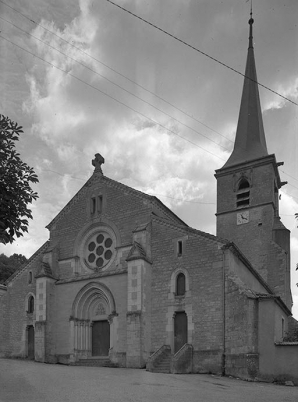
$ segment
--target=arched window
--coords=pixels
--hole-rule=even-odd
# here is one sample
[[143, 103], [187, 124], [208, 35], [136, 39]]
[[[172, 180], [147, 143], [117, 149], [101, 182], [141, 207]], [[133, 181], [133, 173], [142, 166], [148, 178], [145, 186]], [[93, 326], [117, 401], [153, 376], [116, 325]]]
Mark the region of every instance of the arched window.
[[239, 184], [237, 192], [236, 200], [236, 204], [237, 208], [243, 208], [249, 206], [250, 202], [250, 185], [247, 179], [243, 178], [242, 178]]
[[33, 271], [29, 271], [28, 276], [28, 284], [31, 284], [32, 282], [33, 277], [32, 272]]
[[176, 281], [176, 294], [177, 296], [181, 296], [185, 295], [185, 276], [184, 274], [180, 272], [177, 276]]
[[33, 313], [34, 311], [34, 298], [31, 294], [28, 299], [28, 313]]

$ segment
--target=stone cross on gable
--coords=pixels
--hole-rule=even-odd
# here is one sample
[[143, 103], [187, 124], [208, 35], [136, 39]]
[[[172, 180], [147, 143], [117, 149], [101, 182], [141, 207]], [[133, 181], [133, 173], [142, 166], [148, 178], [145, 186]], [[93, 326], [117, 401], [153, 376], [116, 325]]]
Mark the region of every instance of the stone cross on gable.
[[96, 155], [95, 153], [95, 157], [92, 161], [92, 164], [95, 168], [94, 172], [96, 173], [98, 172], [103, 173], [101, 167], [102, 164], [104, 164], [105, 160], [98, 152]]

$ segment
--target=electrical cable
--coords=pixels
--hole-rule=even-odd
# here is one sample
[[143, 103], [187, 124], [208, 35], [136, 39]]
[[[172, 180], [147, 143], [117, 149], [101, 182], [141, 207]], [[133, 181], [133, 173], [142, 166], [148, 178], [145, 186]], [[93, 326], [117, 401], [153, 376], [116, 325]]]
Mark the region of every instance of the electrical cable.
[[0, 37], [8, 42], [37, 58], [57, 69], [70, 76], [71, 76], [82, 83], [110, 98], [113, 100], [129, 109], [162, 128], [184, 140], [197, 147], [210, 154], [211, 155], [216, 157], [224, 161], [226, 160], [210, 151], [207, 150], [199, 145], [177, 133], [151, 118], [129, 106], [123, 102], [110, 95], [96, 87], [79, 78], [73, 74], [64, 70], [61, 68], [51, 63], [37, 55], [18, 45], [7, 38], [1, 35]]
[[280, 171], [290, 177], [296, 181], [298, 181], [298, 179], [291, 175], [282, 170]]
[[187, 46], [205, 56], [225, 67], [238, 74], [244, 77], [249, 79], [257, 84], [262, 87], [279, 96], [297, 106], [298, 106], [298, 104], [282, 95], [266, 86], [256, 81], [235, 69], [222, 62], [215, 58], [202, 51], [186, 42], [173, 35], [161, 28], [148, 21], [137, 15], [126, 9], [115, 3], [110, 0], [105, 0], [108, 2], [137, 18], [149, 25], [169, 36], [181, 43]]
[[[191, 203], [206, 205], [217, 205], [214, 203], [203, 202], [187, 200], [174, 197], [168, 196], [164, 194], [150, 193], [145, 193], [148, 195], [153, 196], [157, 196], [164, 197], [179, 201]], [[81, 181], [87, 181], [85, 180], [71, 175], [64, 173], [66, 174], [59, 173], [59, 172], [48, 169], [40, 169], [41, 171], [46, 172], [51, 172], [63, 177], [67, 176], [73, 179]]]
[[[149, 93], [155, 96], [159, 99], [163, 101], [194, 120], [226, 139], [231, 142], [234, 142], [223, 135], [181, 109], [172, 104], [139, 84], [126, 76], [120, 73], [106, 64], [95, 58], [89, 54], [58, 35], [54, 32], [46, 28], [40, 24], [29, 18], [24, 14], [7, 4], [2, 0], [0, 0], [1, 4], [2, 3], [31, 22], [45, 30], [79, 51], [94, 60], [108, 68], [112, 71], [133, 83]], [[5, 20], [4, 18], [0, 17], [2, 19], [7, 22], [11, 24], [25, 33], [29, 35], [51, 47], [67, 57], [71, 57], [67, 55], [43, 41], [31, 34], [23, 30], [9, 21]], [[92, 70], [88, 67], [74, 59], [72, 59], [80, 64], [111, 82], [113, 84], [119, 86], [112, 81], [108, 79], [100, 74]], [[210, 138], [192, 129], [194, 128], [184, 125], [188, 128], [209, 139]], [[298, 180], [284, 171], [281, 172], [298, 181]], [[173, 116], [166, 114], [170, 117], [174, 119], [183, 125], [183, 123], [173, 117]], [[214, 141], [210, 139], [211, 141], [220, 146], [224, 149], [228, 150]], [[150, 106], [155, 107], [137, 96], [141, 100], [149, 104]], [[165, 113], [157, 108], [156, 109], [163, 113]], [[132, 96], [136, 96], [128, 91]], [[115, 3], [111, 2], [112, 3], [117, 6]], [[125, 90], [120, 86], [121, 89]], [[246, 76], [241, 73], [241, 75]]]
[[[217, 131], [193, 116], [161, 97], [155, 93], [149, 90], [135, 81], [114, 69], [91, 55], [73, 44], [42, 25], [31, 19], [24, 14], [7, 4], [2, 0], [0, 2], [8, 7], [15, 12], [19, 14], [35, 25], [40, 27], [51, 34], [55, 36], [75, 49], [79, 51], [83, 54], [89, 57], [95, 61], [101, 64], [115, 73], [120, 76], [124, 78], [157, 98], [161, 100], [172, 107], [210, 130], [229, 141], [233, 143], [233, 141], [227, 137]], [[20, 29], [22, 28], [16, 27]], [[10, 21], [5, 21], [8, 22]]]
[[[1, 19], [30, 36], [36, 39], [50, 47], [66, 57], [70, 58], [70, 59], [88, 69], [92, 72], [98, 75], [119, 88], [140, 100], [176, 121], [181, 124], [198, 134], [213, 142], [217, 145], [226, 150], [229, 150], [222, 146], [208, 137], [189, 126], [183, 123], [169, 114], [165, 112], [139, 97], [130, 92], [84, 64], [60, 51], [60, 50], [52, 46], [24, 30], [19, 27], [11, 22], [7, 20], [0, 16]], [[86, 52], [67, 41], [63, 38], [56, 34], [52, 31], [35, 22], [34, 20], [29, 18], [25, 15], [4, 2], [5, 1], [0, 0], [0, 2], [30, 21], [57, 37], [74, 48], [78, 50], [89, 57], [102, 64], [116, 73], [132, 82], [140, 87], [178, 110], [206, 127], [211, 130], [220, 135], [224, 138], [230, 141], [232, 141], [221, 134], [185, 112], [165, 100], [154, 93], [148, 90], [129, 78], [113, 69], [90, 55]], [[112, 2], [108, 0], [106, 0], [118, 7], [149, 24], [160, 29], [147, 21]], [[297, 181], [297, 179], [289, 174], [282, 170], [282, 172]], [[237, 71], [235, 71], [243, 76], [245, 75]], [[194, 144], [203, 149], [207, 152], [210, 152], [195, 144]], [[297, 188], [289, 183], [290, 186]], [[103, 93], [108, 96], [110, 95]], [[276, 93], [281, 96], [283, 95]], [[178, 40], [175, 36], [174, 38]], [[33, 54], [36, 58], [37, 56]], [[43, 58], [42, 60], [46, 62]], [[133, 109], [133, 111], [138, 112]], [[117, 101], [116, 99], [112, 98], [113, 99]], [[167, 129], [166, 127], [162, 126], [163, 127]], [[26, 49], [22, 49], [26, 51]], [[57, 68], [59, 67], [53, 66]], [[288, 100], [290, 99], [284, 98]], [[168, 35], [172, 36], [171, 34]], [[213, 60], [217, 61], [216, 59]]]
[[190, 126], [182, 122], [171, 115], [155, 106], [147, 101], [127, 90], [118, 84], [114, 82], [108, 78], [94, 70], [88, 66], [74, 58], [66, 54], [55, 47], [49, 44], [37, 37], [22, 29], [16, 25], [11, 22], [0, 16], [0, 19], [10, 24], [24, 33], [30, 36], [56, 51], [75, 62], [87, 69], [93, 73], [99, 76], [113, 85], [117, 87], [139, 100], [140, 100], [158, 111], [182, 125], [189, 129], [195, 133], [205, 138], [229, 152], [229, 150], [207, 136], [199, 132]]

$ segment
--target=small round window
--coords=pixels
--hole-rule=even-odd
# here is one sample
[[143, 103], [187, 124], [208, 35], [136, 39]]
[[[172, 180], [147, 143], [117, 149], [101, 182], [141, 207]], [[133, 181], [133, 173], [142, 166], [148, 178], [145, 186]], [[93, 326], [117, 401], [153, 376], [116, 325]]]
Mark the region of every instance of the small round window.
[[85, 252], [85, 258], [87, 262], [89, 267], [93, 269], [100, 269], [107, 265], [111, 259], [113, 255], [115, 246], [114, 241], [110, 234], [106, 232], [100, 232], [102, 233], [97, 233], [90, 237], [86, 243]]

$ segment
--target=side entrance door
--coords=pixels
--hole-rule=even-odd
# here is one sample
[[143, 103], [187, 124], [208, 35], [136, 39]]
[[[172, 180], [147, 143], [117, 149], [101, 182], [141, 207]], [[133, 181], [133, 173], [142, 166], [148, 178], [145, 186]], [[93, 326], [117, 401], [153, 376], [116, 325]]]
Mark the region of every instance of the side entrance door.
[[28, 327], [28, 359], [34, 360], [35, 356], [34, 345], [35, 341], [34, 328], [32, 325]]
[[92, 356], [108, 356], [109, 352], [110, 344], [110, 325], [108, 321], [95, 321], [93, 322], [92, 331]]
[[187, 316], [185, 312], [177, 312], [175, 313], [174, 322], [174, 353], [177, 353], [186, 342], [187, 344]]

